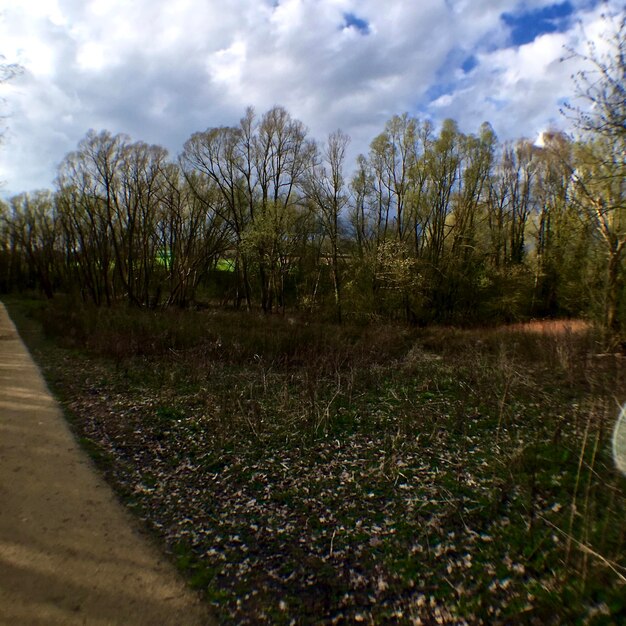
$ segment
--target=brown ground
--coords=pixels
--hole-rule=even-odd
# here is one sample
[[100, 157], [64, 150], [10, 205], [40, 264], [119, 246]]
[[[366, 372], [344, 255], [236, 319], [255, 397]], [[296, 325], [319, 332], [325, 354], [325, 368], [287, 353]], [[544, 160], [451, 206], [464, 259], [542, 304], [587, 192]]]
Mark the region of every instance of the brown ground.
[[122, 507], [74, 440], [56, 404], [9, 318], [4, 306], [0, 302], [0, 624], [15, 626], [71, 624], [104, 625], [179, 625], [192, 626], [215, 623], [197, 597], [187, 589], [172, 566], [165, 560]]

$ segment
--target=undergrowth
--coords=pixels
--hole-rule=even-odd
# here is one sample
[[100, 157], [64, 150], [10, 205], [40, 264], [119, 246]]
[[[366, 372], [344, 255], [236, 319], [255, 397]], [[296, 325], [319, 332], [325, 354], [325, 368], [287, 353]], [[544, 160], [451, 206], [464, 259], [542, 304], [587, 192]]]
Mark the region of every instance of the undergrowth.
[[29, 333], [31, 346], [70, 415], [78, 435], [86, 440], [117, 489], [163, 540], [174, 559], [195, 587], [202, 589], [224, 623], [440, 623], [617, 624], [626, 622], [626, 479], [613, 468], [609, 444], [610, 431], [626, 392], [621, 357], [602, 353], [597, 331], [582, 322], [553, 322], [478, 330], [443, 328], [412, 329], [384, 324], [331, 326], [307, 319], [218, 311], [160, 311], [72, 308], [22, 303], [10, 307], [21, 326], [44, 331]]

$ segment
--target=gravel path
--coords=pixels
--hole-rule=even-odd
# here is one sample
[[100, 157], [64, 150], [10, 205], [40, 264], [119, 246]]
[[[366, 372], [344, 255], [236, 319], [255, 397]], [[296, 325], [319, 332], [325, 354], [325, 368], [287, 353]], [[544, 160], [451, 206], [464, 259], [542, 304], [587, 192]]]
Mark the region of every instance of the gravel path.
[[215, 623], [194, 593], [188, 590], [175, 571], [116, 499], [111, 490], [96, 472], [90, 460], [75, 442], [56, 404], [2, 304], [0, 302], [0, 625], [54, 626], [60, 624], [113, 625], [206, 625]]

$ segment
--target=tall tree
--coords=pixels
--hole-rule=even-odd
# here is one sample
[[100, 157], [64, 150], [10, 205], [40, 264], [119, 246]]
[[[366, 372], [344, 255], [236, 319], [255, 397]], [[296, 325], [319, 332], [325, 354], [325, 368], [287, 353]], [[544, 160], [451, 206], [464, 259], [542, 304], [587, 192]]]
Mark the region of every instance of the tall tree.
[[12, 239], [23, 255], [27, 266], [29, 282], [38, 285], [47, 298], [52, 298], [54, 294], [54, 289], [59, 277], [59, 265], [58, 260], [60, 228], [55, 209], [54, 197], [50, 191], [38, 191], [31, 194], [24, 193], [12, 198], [10, 202]]
[[294, 252], [301, 237], [300, 224], [302, 216], [302, 187], [306, 173], [311, 166], [315, 148], [314, 143], [306, 137], [307, 131], [301, 122], [292, 118], [283, 107], [274, 107], [265, 113], [257, 123], [253, 109], [248, 109], [238, 127], [216, 128], [194, 134], [185, 145], [181, 160], [191, 186], [194, 180], [188, 175], [194, 171], [214, 182], [223, 198], [226, 211], [224, 218], [231, 225], [235, 238], [237, 259], [241, 266], [241, 273], [247, 304], [251, 304], [251, 272], [253, 263], [257, 271], [263, 311], [271, 312], [276, 305], [284, 306], [285, 280], [294, 262]]
[[137, 142], [125, 146], [121, 154], [119, 192], [115, 202], [115, 219], [111, 223], [116, 254], [116, 263], [129, 303], [150, 306], [156, 267], [159, 252], [156, 231], [166, 186], [164, 172], [167, 162], [167, 151], [159, 146], [151, 146], [142, 142]]
[[335, 310], [335, 318], [339, 323], [342, 319], [342, 287], [340, 263], [340, 222], [342, 214], [348, 203], [349, 198], [344, 177], [344, 165], [347, 147], [350, 140], [349, 136], [338, 130], [329, 135], [326, 145], [322, 148], [322, 159], [311, 168], [305, 182], [306, 194], [314, 206], [324, 234], [328, 238]]
[[294, 119], [283, 107], [272, 107], [261, 119], [255, 139], [255, 171], [260, 192], [258, 215], [255, 219], [255, 227], [251, 232], [251, 242], [256, 251], [261, 281], [262, 309], [269, 313], [277, 302], [279, 306], [284, 307], [285, 278], [294, 260], [293, 255], [295, 251], [297, 225], [302, 211], [302, 188], [306, 175], [313, 163], [315, 144], [306, 138], [307, 130], [303, 123]]
[[582, 71], [576, 78], [578, 95], [583, 101], [583, 106], [569, 109], [574, 115], [582, 136], [576, 155], [576, 164], [573, 172], [576, 194], [575, 199], [594, 228], [604, 249], [606, 258], [606, 284], [604, 314], [604, 321], [607, 328], [621, 334], [625, 321], [620, 316], [620, 301], [623, 289], [623, 259], [626, 246], [626, 10], [619, 17], [607, 18], [609, 26], [604, 38], [605, 48], [598, 48], [591, 42], [588, 47], [588, 54], [582, 55], [589, 69]]
[[174, 304], [183, 307], [194, 299], [196, 290], [201, 281], [215, 265], [220, 256], [226, 252], [231, 243], [229, 237], [231, 233], [224, 220], [223, 198], [212, 181], [200, 178], [198, 174], [191, 174], [192, 184], [182, 173], [178, 165], [168, 164], [164, 171], [165, 184], [156, 226], [156, 237], [158, 241], [158, 252], [157, 257], [164, 268], [168, 284], [169, 295], [166, 304]]
[[566, 134], [556, 131], [543, 132], [543, 146], [536, 152], [536, 179], [535, 192], [537, 209], [533, 225], [535, 274], [532, 304], [533, 315], [581, 315], [586, 299], [583, 290], [583, 274], [586, 258], [590, 252], [588, 226], [582, 222], [572, 202], [574, 144]]
[[[255, 129], [254, 112], [249, 108], [239, 127], [226, 127], [212, 128], [200, 133], [194, 133], [185, 144], [180, 160], [188, 184], [199, 202], [204, 204], [208, 212], [215, 209], [233, 234], [235, 249], [235, 269], [239, 282], [236, 298], [237, 307], [244, 298], [247, 306], [251, 307], [252, 300], [249, 256], [243, 248], [244, 234], [255, 217], [256, 182], [253, 176], [253, 141]], [[206, 192], [213, 187], [221, 197], [221, 203], [211, 204], [213, 195]]]
[[96, 133], [91, 130], [79, 144], [78, 150], [66, 156], [60, 166], [57, 182], [59, 192], [58, 199], [64, 225], [64, 231], [69, 241], [67, 247], [72, 250], [76, 258], [71, 262], [79, 277], [81, 285], [86, 289], [96, 305], [111, 304], [116, 295], [116, 282], [125, 292], [128, 287], [127, 265], [123, 261], [124, 234], [120, 228], [119, 219], [121, 213], [121, 167], [124, 149], [130, 140], [124, 135], [113, 136], [107, 131]]

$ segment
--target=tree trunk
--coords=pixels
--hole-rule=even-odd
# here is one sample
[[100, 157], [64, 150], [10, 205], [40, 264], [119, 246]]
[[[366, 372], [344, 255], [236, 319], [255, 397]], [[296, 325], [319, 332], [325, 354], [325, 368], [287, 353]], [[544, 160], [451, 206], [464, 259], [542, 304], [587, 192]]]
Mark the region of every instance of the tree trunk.
[[618, 314], [619, 292], [619, 280], [621, 253], [621, 248], [610, 251], [607, 276], [607, 287], [605, 311], [605, 321], [607, 329], [612, 332], [619, 333], [621, 329], [621, 321]]

